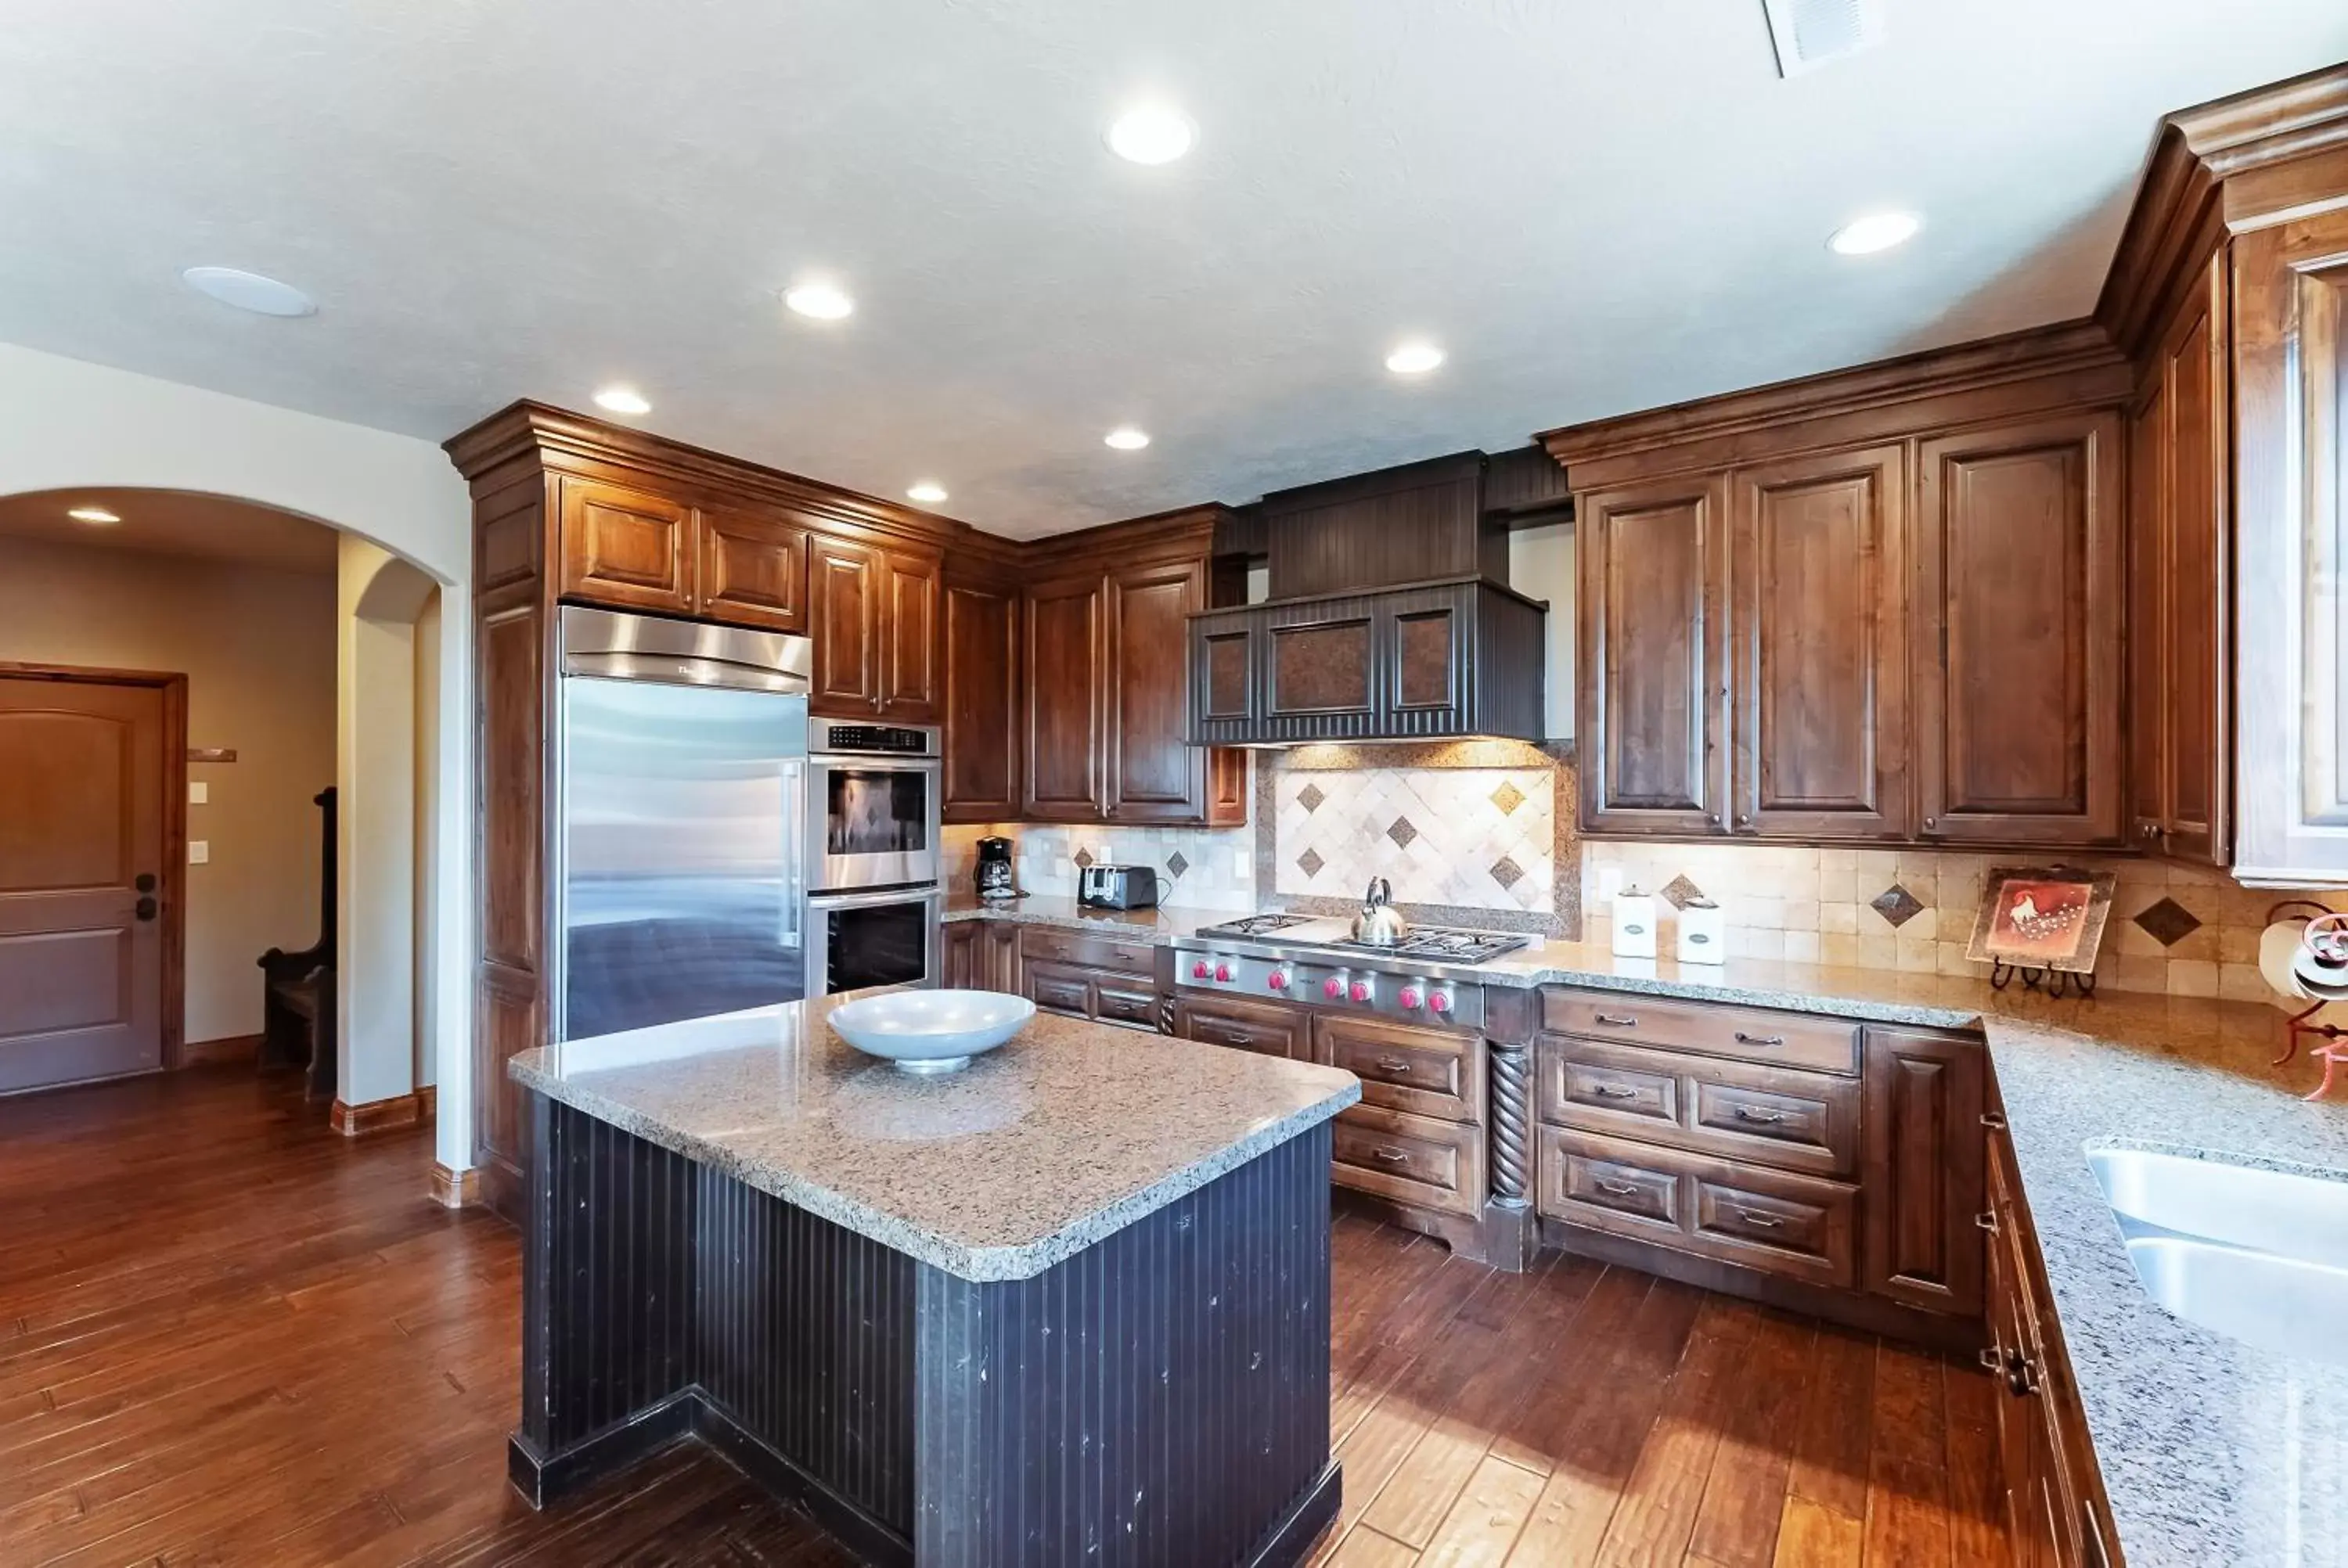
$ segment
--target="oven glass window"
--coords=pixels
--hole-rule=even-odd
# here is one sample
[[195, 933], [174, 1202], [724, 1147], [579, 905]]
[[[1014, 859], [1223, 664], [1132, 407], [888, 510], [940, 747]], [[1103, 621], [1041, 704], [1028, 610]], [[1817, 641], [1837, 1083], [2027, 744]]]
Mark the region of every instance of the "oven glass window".
[[827, 852], [833, 856], [926, 852], [930, 847], [925, 795], [933, 775], [924, 771], [876, 770], [863, 771], [837, 767], [828, 770]]
[[916, 983], [927, 979], [930, 902], [924, 899], [865, 907], [834, 909], [824, 913], [828, 927], [827, 989], [834, 993], [878, 986]]

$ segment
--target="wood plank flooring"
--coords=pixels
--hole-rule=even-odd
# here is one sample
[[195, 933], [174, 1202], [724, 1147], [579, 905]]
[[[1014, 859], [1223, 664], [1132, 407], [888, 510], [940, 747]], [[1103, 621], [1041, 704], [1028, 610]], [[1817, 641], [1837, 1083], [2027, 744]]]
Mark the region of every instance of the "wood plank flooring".
[[[519, 1242], [481, 1213], [449, 1214], [426, 1200], [429, 1129], [350, 1143], [329, 1134], [321, 1113], [246, 1068], [209, 1069], [0, 1103], [0, 1564], [840, 1564], [849, 1559], [808, 1524], [704, 1450], [683, 1444], [547, 1515], [531, 1514], [504, 1484], [504, 1442], [518, 1409]], [[1514, 1277], [1451, 1258], [1440, 1245], [1345, 1214], [1335, 1230], [1333, 1430], [1344, 1468], [1345, 1511], [1315, 1560], [1340, 1568], [1595, 1563], [1743, 1568], [1797, 1564], [1962, 1568], [2005, 1562], [1993, 1455], [1992, 1385], [1971, 1368], [1632, 1273], [1565, 1258]]]

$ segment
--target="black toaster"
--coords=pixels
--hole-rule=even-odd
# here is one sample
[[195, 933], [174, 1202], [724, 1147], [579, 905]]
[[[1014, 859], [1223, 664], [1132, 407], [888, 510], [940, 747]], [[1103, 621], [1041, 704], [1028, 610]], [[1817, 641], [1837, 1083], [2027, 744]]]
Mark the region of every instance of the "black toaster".
[[1150, 866], [1097, 864], [1081, 868], [1078, 893], [1079, 904], [1115, 910], [1156, 907], [1159, 896], [1156, 871]]

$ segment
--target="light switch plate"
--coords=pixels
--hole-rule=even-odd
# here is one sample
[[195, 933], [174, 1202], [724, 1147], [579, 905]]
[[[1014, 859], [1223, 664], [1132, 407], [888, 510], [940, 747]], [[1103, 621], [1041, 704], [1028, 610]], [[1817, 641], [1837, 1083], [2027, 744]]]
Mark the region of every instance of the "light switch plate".
[[208, 783], [201, 781], [190, 781], [188, 788], [188, 804], [198, 805], [208, 804]]
[[209, 863], [209, 842], [204, 840], [190, 840], [188, 844], [188, 864], [192, 865], [203, 865]]

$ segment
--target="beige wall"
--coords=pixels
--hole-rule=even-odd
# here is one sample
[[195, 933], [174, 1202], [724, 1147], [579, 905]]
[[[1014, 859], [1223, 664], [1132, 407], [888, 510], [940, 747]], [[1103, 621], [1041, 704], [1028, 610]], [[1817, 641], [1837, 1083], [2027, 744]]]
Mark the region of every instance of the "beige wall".
[[189, 677], [189, 745], [235, 749], [236, 764], [191, 764], [190, 780], [209, 786], [209, 804], [187, 807], [189, 837], [210, 844], [210, 864], [187, 866], [186, 1039], [195, 1041], [254, 1033], [261, 1028], [261, 979], [253, 960], [268, 947], [304, 948], [319, 937], [319, 819], [311, 797], [335, 779], [335, 579], [118, 550], [0, 538], [0, 660], [182, 672]]

